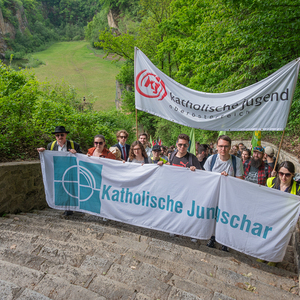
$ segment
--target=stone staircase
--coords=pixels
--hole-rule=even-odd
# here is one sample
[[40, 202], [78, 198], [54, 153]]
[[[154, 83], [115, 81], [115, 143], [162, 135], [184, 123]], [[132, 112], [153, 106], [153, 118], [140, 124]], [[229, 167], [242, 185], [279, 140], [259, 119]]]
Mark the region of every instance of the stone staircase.
[[41, 211], [11, 215], [0, 218], [0, 299], [70, 299], [74, 300], [105, 299], [134, 299], [139, 300], [156, 299], [211, 299], [215, 300], [246, 299], [299, 299], [299, 287], [293, 255], [293, 251], [289, 245], [284, 261], [273, 267], [257, 262], [255, 258], [242, 254], [231, 249], [229, 253], [220, 251], [220, 245], [215, 249], [208, 248], [205, 240], [194, 243], [187, 237], [171, 237], [166, 233], [141, 228], [109, 220], [105, 222], [101, 218], [86, 214], [76, 213], [68, 217], [62, 217], [62, 211], [46, 209]]

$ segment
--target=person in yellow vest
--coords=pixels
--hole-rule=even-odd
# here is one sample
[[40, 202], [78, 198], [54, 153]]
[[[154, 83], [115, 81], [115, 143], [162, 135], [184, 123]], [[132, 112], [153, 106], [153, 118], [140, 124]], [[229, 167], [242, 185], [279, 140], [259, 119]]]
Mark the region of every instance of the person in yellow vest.
[[297, 182], [293, 180], [293, 178], [295, 174], [295, 167], [293, 163], [289, 161], [283, 161], [279, 166], [278, 172], [276, 177], [272, 177], [267, 180], [267, 185], [268, 187], [276, 189], [296, 195], [300, 195], [300, 184]]
[[[276, 177], [271, 177], [267, 179], [266, 185], [271, 188], [296, 195], [300, 196], [300, 183], [293, 180], [293, 178], [295, 174], [295, 167], [293, 163], [289, 161], [284, 161], [279, 165], [278, 172]], [[276, 262], [268, 262], [269, 267], [270, 266], [276, 266]], [[257, 259], [258, 262], [266, 262], [260, 259]]]
[[[56, 141], [51, 142], [47, 145], [47, 150], [58, 151], [63, 151], [67, 152], [68, 151], [74, 154], [77, 153], [82, 153], [79, 144], [67, 139], [67, 135], [70, 131], [66, 131], [64, 126], [57, 126], [52, 134], [54, 134], [56, 139]], [[42, 152], [46, 149], [44, 148], [37, 148], [38, 152]]]
[[[57, 126], [52, 134], [54, 134], [56, 139], [55, 141], [51, 142], [47, 145], [47, 150], [56, 151], [63, 151], [67, 152], [68, 151], [74, 154], [77, 153], [82, 153], [79, 144], [67, 139], [67, 135], [70, 131], [66, 131], [64, 126]], [[65, 211], [64, 214], [66, 216], [72, 215], [74, 211]], [[38, 152], [42, 152], [46, 150], [45, 148], [41, 147], [36, 149]]]

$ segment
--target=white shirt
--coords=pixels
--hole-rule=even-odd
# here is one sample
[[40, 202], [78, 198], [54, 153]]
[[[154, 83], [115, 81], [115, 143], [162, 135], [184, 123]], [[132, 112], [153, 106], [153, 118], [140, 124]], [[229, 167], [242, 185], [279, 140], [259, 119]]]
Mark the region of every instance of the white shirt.
[[[232, 158], [230, 155], [230, 157], [227, 161], [223, 161], [219, 158], [219, 154], [218, 154], [214, 165], [212, 171], [213, 172], [221, 173], [221, 172], [225, 171], [227, 172], [229, 176], [234, 176], [234, 171], [232, 162]], [[236, 158], [236, 177], [240, 177], [244, 175], [243, 165], [241, 159], [237, 157]], [[213, 156], [214, 155], [212, 155], [208, 157], [204, 165], [204, 169], [208, 171], [212, 170], [211, 169], [211, 163]]]
[[67, 142], [61, 147], [58, 143], [58, 151], [68, 152], [67, 151]]

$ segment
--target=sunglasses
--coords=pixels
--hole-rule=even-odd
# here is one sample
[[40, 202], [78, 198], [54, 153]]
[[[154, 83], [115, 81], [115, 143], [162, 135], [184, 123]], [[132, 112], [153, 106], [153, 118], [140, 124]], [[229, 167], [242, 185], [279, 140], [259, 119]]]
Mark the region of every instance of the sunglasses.
[[120, 139], [126, 139], [128, 137], [124, 136], [119, 136]]
[[188, 144], [177, 144], [178, 147], [188, 147]]
[[61, 137], [59, 136], [64, 137], [65, 134], [63, 133], [59, 134], [55, 134], [56, 137]]
[[102, 145], [103, 145], [104, 142], [94, 142], [95, 145], [99, 145], [97, 144]]
[[254, 147], [253, 150], [254, 151], [264, 152], [264, 149], [261, 147]]
[[287, 178], [291, 177], [292, 175], [293, 174], [289, 173], [278, 172], [279, 176], [283, 177], [284, 176]]

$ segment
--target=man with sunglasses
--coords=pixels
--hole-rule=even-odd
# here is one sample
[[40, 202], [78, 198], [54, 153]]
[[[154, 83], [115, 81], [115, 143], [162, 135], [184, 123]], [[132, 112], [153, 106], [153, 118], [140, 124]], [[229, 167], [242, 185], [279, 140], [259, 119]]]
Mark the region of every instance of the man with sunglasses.
[[[58, 151], [63, 151], [67, 152], [68, 151], [74, 154], [77, 153], [82, 153], [79, 144], [67, 139], [67, 135], [70, 131], [66, 131], [64, 126], [57, 126], [52, 134], [54, 134], [56, 139], [56, 141], [51, 142], [47, 145], [47, 150]], [[46, 149], [44, 148], [37, 148], [37, 152], [42, 152]]]
[[[77, 153], [82, 153], [79, 144], [74, 142], [75, 141], [68, 140], [66, 139], [69, 132], [70, 131], [66, 131], [64, 126], [57, 126], [52, 134], [54, 134], [56, 139], [56, 141], [50, 142], [47, 146], [47, 150], [58, 151], [70, 152], [74, 154]], [[64, 214], [66, 216], [72, 215], [74, 211], [65, 211]], [[46, 150], [46, 149], [42, 147], [37, 149], [38, 152], [42, 152]]]
[[247, 162], [245, 162], [244, 167], [245, 172], [244, 175], [244, 179], [247, 181], [262, 185], [265, 185], [268, 178], [271, 177], [272, 168], [267, 164], [265, 164], [263, 160], [264, 154], [264, 148], [260, 146], [258, 146], [253, 148], [253, 155], [251, 159]]
[[177, 139], [177, 144], [176, 142], [177, 150], [170, 155], [170, 160], [168, 164], [175, 166], [188, 168], [193, 171], [197, 169], [201, 169], [200, 163], [197, 158], [196, 156], [191, 153], [190, 154], [187, 150], [189, 146], [189, 136], [185, 134], [180, 134]]
[[129, 157], [130, 145], [128, 144], [126, 144], [127, 139], [129, 135], [127, 131], [125, 130], [119, 130], [116, 135], [118, 141], [119, 142], [112, 147], [117, 147], [121, 152], [121, 159], [125, 161], [127, 161], [128, 157]]
[[[194, 171], [197, 169], [201, 169], [200, 163], [197, 158], [196, 156], [191, 153], [190, 154], [187, 150], [189, 146], [189, 136], [185, 134], [180, 134], [177, 139], [177, 144], [176, 142], [177, 149], [171, 153], [169, 161], [166, 164], [175, 166], [188, 168], [192, 171]], [[191, 241], [195, 243], [197, 242], [197, 239], [191, 238]], [[170, 236], [172, 237], [176, 236], [170, 232]]]

